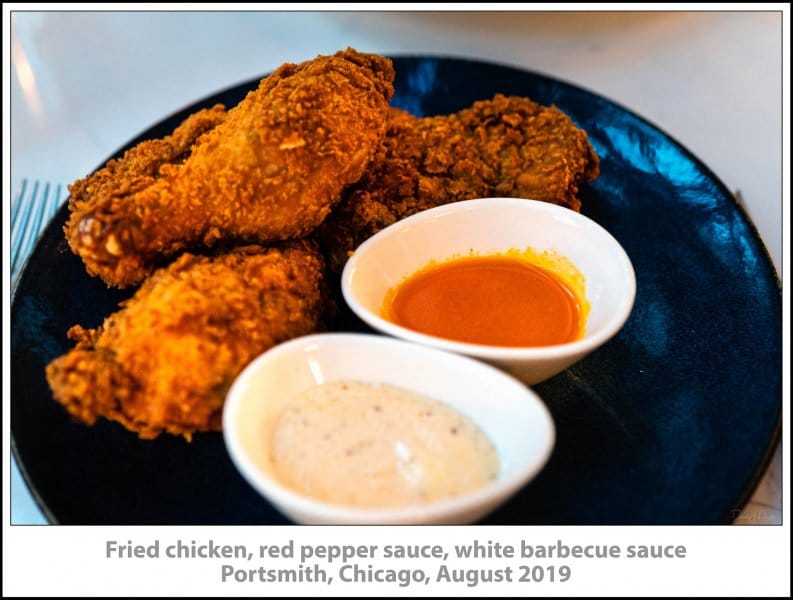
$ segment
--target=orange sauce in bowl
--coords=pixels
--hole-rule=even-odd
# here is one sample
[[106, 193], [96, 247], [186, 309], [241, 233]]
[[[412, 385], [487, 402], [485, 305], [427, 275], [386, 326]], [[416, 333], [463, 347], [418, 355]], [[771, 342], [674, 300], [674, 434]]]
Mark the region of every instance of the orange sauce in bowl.
[[440, 263], [432, 263], [410, 276], [388, 294], [382, 312], [384, 318], [396, 324], [418, 332], [465, 343], [512, 347], [546, 346], [570, 342], [583, 337], [587, 306], [563, 279], [552, 270], [506, 255], [464, 257]]

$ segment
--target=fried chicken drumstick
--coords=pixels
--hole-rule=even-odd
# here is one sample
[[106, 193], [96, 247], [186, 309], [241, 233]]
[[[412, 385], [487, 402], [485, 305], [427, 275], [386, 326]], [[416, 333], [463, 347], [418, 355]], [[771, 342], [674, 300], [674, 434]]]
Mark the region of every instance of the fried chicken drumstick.
[[332, 270], [338, 273], [354, 249], [373, 234], [398, 220], [428, 208], [461, 200], [492, 196], [522, 197], [542, 200], [579, 210], [578, 189], [583, 182], [596, 178], [599, 173], [598, 159], [584, 131], [576, 127], [566, 115], [554, 107], [544, 107], [526, 98], [497, 95], [491, 100], [475, 102], [473, 106], [447, 116], [419, 118], [397, 109], [390, 110], [385, 145], [359, 182], [350, 188], [341, 202], [317, 231]]
[[311, 242], [299, 241], [268, 249], [250, 245], [213, 258], [185, 253], [169, 266], [155, 272], [129, 300], [97, 329], [85, 329], [78, 325], [69, 330], [69, 337], [78, 342], [76, 347], [47, 366], [46, 377], [56, 399], [80, 422], [93, 424], [99, 416], [116, 421], [143, 438], [153, 438], [163, 432], [189, 437], [196, 431], [219, 430], [225, 393], [236, 376], [254, 357], [280, 342], [317, 330], [325, 304], [323, 261]]
[[93, 175], [72, 185], [71, 216], [65, 228], [70, 248], [82, 257], [90, 274], [99, 276], [111, 286], [127, 286], [141, 281], [163, 259], [186, 249], [219, 244], [267, 243], [303, 236], [313, 230], [325, 217], [345, 187], [359, 179], [383, 140], [394, 72], [389, 59], [348, 49], [331, 56], [322, 56], [298, 65], [284, 64], [235, 107], [224, 114], [221, 107], [192, 118], [165, 141], [147, 142]]
[[104, 168], [85, 178], [76, 181], [70, 187], [69, 208], [73, 213], [84, 207], [93, 199], [125, 195], [129, 196], [151, 185], [155, 180], [161, 167], [168, 164], [182, 164], [190, 154], [191, 149], [202, 134], [213, 129], [223, 122], [227, 114], [223, 105], [218, 104], [210, 109], [200, 110], [191, 115], [174, 130], [172, 134], [162, 139], [146, 140], [126, 152], [123, 158], [108, 161]]

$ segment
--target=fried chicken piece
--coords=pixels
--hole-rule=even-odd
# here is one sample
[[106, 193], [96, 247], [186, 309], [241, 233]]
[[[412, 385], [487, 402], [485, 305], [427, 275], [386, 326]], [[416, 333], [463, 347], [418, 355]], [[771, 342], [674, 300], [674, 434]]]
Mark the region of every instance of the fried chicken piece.
[[577, 128], [567, 116], [555, 107], [544, 107], [526, 98], [497, 95], [491, 100], [478, 102], [452, 115], [419, 118], [397, 109], [391, 109], [384, 146], [359, 182], [347, 190], [342, 201], [317, 231], [332, 270], [339, 273], [349, 256], [365, 239], [398, 220], [423, 210], [447, 203], [474, 198], [499, 196], [522, 197], [546, 201], [579, 210], [578, 188], [583, 182], [597, 178], [599, 171], [599, 161], [584, 131]]
[[317, 330], [321, 322], [325, 299], [322, 257], [311, 242], [299, 241], [268, 249], [250, 245], [213, 258], [185, 253], [174, 262], [150, 276], [136, 293], [97, 329], [74, 326], [67, 335], [78, 342], [75, 348], [50, 363], [45, 372], [55, 398], [79, 421], [92, 425], [99, 416], [116, 421], [146, 440], [165, 432], [182, 435], [189, 439], [194, 432], [220, 429], [223, 400], [232, 381], [253, 358], [280, 342]]
[[69, 207], [73, 212], [91, 202], [92, 198], [131, 195], [151, 185], [155, 181], [162, 166], [168, 164], [181, 164], [190, 154], [191, 149], [202, 134], [214, 128], [224, 120], [227, 114], [223, 105], [218, 104], [210, 109], [199, 110], [183, 121], [171, 134], [162, 139], [146, 140], [129, 150], [119, 159], [110, 160], [104, 167], [93, 174], [70, 185]]
[[141, 281], [163, 259], [186, 249], [224, 244], [268, 243], [307, 235], [324, 219], [346, 186], [358, 180], [382, 142], [394, 74], [390, 60], [351, 49], [298, 64], [284, 64], [226, 114], [221, 121], [198, 138], [187, 152], [174, 151], [175, 139], [164, 139], [164, 157], [160, 160], [161, 145], [151, 141], [129, 152], [122, 160], [72, 185], [71, 216], [64, 230], [72, 250], [81, 256], [90, 274], [100, 276], [107, 284], [121, 287]]

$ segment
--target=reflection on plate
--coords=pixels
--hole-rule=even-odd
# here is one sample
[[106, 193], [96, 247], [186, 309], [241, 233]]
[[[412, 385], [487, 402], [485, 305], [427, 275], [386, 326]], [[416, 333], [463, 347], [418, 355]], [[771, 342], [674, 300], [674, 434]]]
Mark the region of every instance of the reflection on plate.
[[[558, 81], [516, 69], [473, 61], [419, 57], [395, 58], [397, 75], [394, 105], [422, 115], [452, 112], [497, 92], [527, 96], [543, 104], [555, 104], [586, 130], [601, 159], [601, 176], [582, 192], [583, 212], [609, 230], [630, 255], [637, 275], [637, 296], [632, 315], [621, 332], [606, 345], [555, 378], [535, 387], [554, 417], [558, 434], [555, 452], [539, 477], [484, 522], [490, 524], [704, 524], [728, 521], [746, 501], [764, 469], [779, 433], [781, 401], [781, 293], [775, 273], [756, 232], [724, 186], [693, 156], [658, 129], [606, 99]], [[45, 364], [71, 346], [64, 333], [74, 323], [95, 327], [131, 292], [112, 290], [87, 275], [81, 262], [66, 247], [61, 229], [67, 214], [64, 206], [41, 238], [19, 280], [12, 304], [11, 423], [15, 454], [35, 496], [50, 521], [73, 524], [273, 524], [287, 521], [244, 482], [227, 457], [220, 433], [197, 435], [191, 443], [169, 436], [142, 442], [115, 423], [102, 421], [92, 428], [75, 424], [51, 398], [44, 376]], [[252, 81], [209, 97], [152, 127], [117, 153], [145, 139], [166, 135], [192, 111], [221, 102], [231, 107], [259, 82]], [[333, 328], [366, 331], [366, 327], [347, 312]]]

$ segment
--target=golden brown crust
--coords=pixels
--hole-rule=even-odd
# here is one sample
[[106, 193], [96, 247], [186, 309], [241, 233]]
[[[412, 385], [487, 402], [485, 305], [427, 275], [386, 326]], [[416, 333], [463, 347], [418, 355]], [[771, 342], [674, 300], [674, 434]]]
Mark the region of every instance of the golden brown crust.
[[102, 326], [92, 331], [75, 325], [68, 336], [78, 342], [76, 348], [51, 362], [46, 369], [47, 379], [55, 397], [79, 421], [92, 425], [99, 416], [118, 422], [147, 439], [165, 432], [189, 436], [196, 431], [220, 430], [222, 404], [229, 385], [251, 359], [280, 342], [315, 331], [319, 327], [325, 302], [322, 258], [309, 242], [292, 242], [279, 248], [243, 247], [213, 258], [185, 253], [169, 266], [155, 272], [120, 310], [106, 319]]
[[339, 273], [351, 252], [368, 237], [397, 220], [434, 206], [461, 200], [492, 196], [524, 197], [551, 202], [579, 210], [578, 188], [584, 182], [596, 178], [599, 172], [598, 159], [584, 131], [576, 127], [565, 114], [554, 107], [544, 107], [526, 98], [497, 95], [491, 100], [475, 102], [473, 106], [450, 115], [419, 118], [397, 109], [391, 109], [384, 147], [360, 181], [346, 192], [344, 198], [316, 233], [327, 252], [331, 269]]
[[191, 115], [176, 128], [172, 134], [162, 139], [146, 140], [129, 150], [119, 159], [111, 160], [101, 169], [69, 186], [70, 195], [69, 207], [73, 211], [97, 198], [130, 195], [152, 184], [156, 178], [161, 167], [167, 164], [181, 164], [190, 154], [192, 148], [202, 134], [213, 129], [225, 119], [226, 113], [224, 105], [218, 104], [210, 109], [203, 109]]
[[[286, 64], [264, 80], [216, 125], [198, 138], [183, 162], [166, 159], [155, 167], [156, 160], [147, 160], [146, 167], [109, 165], [103, 174], [92, 177], [102, 185], [77, 183], [74, 187], [75, 198], [66, 231], [70, 247], [82, 257], [90, 274], [98, 275], [110, 285], [127, 286], [138, 282], [154, 269], [158, 259], [188, 249], [219, 244], [265, 243], [304, 236], [313, 230], [325, 217], [346, 186], [358, 180], [383, 140], [394, 72], [388, 59], [347, 49], [332, 56], [322, 56], [298, 65]], [[154, 141], [146, 152], [138, 150], [137, 154], [156, 155], [160, 148]], [[167, 143], [166, 155], [174, 154]]]

